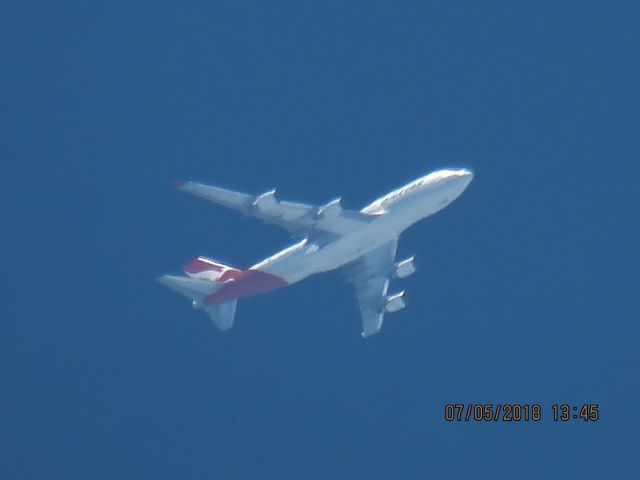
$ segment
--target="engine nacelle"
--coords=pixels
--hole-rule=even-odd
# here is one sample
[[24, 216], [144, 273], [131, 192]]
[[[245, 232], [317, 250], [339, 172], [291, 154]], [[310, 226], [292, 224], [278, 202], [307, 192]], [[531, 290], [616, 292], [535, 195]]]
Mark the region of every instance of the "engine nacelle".
[[341, 201], [340, 197], [319, 208], [318, 211], [318, 216], [322, 216], [328, 218], [332, 218], [336, 217], [340, 215], [342, 211]]
[[416, 267], [414, 261], [414, 256], [399, 262], [395, 264], [394, 269], [392, 274], [393, 278], [405, 278], [411, 275], [416, 271]]
[[405, 291], [402, 291], [399, 293], [387, 296], [386, 299], [385, 311], [389, 313], [393, 313], [403, 309], [406, 305], [404, 298], [405, 294]]
[[259, 210], [266, 213], [272, 210], [278, 202], [276, 198], [276, 192], [277, 191], [273, 190], [260, 195], [259, 195], [254, 202], [253, 205]]

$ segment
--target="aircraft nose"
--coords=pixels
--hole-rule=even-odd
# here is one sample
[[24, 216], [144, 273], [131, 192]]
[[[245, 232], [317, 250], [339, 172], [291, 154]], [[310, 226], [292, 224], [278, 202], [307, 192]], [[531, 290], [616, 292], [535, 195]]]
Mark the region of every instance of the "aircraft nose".
[[468, 169], [461, 169], [454, 171], [451, 180], [451, 184], [455, 186], [459, 194], [467, 188], [473, 178], [473, 173]]
[[467, 169], [461, 169], [454, 172], [455, 177], [454, 178], [459, 182], [464, 183], [465, 187], [470, 183], [473, 178], [473, 174], [471, 170]]

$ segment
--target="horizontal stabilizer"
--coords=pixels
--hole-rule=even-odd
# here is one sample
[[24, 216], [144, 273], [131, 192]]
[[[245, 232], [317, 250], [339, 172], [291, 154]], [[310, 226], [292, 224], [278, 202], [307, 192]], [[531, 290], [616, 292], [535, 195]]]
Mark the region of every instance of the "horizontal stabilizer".
[[237, 300], [233, 300], [217, 305], [206, 306], [203, 308], [213, 323], [222, 331], [230, 329], [233, 325], [236, 310]]
[[235, 314], [237, 301], [233, 300], [221, 304], [206, 306], [202, 304], [202, 299], [207, 296], [212, 294], [224, 287], [224, 284], [196, 278], [169, 275], [165, 275], [157, 278], [157, 281], [178, 293], [187, 297], [193, 301], [194, 308], [203, 308], [206, 313], [214, 324], [222, 331], [230, 329], [233, 325]]
[[216, 292], [222, 288], [225, 284], [214, 283], [210, 281], [194, 278], [180, 276], [164, 275], [157, 278], [157, 281], [163, 285], [193, 300], [199, 300], [206, 296]]

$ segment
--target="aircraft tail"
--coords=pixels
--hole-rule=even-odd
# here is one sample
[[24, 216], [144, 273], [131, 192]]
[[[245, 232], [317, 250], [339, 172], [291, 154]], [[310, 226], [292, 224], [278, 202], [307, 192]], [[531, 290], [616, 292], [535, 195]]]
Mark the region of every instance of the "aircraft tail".
[[232, 300], [221, 304], [209, 305], [202, 304], [204, 298], [222, 289], [227, 281], [234, 279], [240, 271], [204, 257], [199, 257], [184, 266], [185, 273], [189, 276], [181, 276], [165, 275], [156, 279], [159, 283], [192, 300], [193, 307], [197, 309], [203, 309], [215, 325], [222, 331], [230, 329], [233, 325], [236, 310], [237, 300]]
[[209, 258], [200, 256], [193, 260], [183, 266], [185, 273], [192, 278], [208, 280], [212, 282], [225, 283], [230, 280], [235, 280], [241, 271], [232, 267], [223, 264]]
[[213, 282], [181, 276], [168, 275], [164, 275], [157, 278], [158, 282], [165, 286], [186, 297], [198, 302], [203, 298], [219, 290], [223, 286]]
[[233, 325], [236, 310], [237, 300], [232, 300], [221, 304], [207, 306], [203, 307], [212, 322], [222, 331], [230, 329]]

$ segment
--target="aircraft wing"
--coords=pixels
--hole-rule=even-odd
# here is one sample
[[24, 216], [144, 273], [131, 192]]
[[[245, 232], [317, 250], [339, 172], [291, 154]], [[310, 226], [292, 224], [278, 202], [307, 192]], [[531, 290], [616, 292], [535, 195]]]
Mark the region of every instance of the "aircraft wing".
[[279, 225], [297, 237], [310, 237], [317, 240], [327, 236], [326, 240], [330, 240], [336, 236], [341, 236], [352, 231], [370, 221], [373, 217], [355, 211], [343, 210], [338, 199], [333, 201], [322, 207], [316, 207], [308, 204], [277, 200], [275, 190], [256, 196], [191, 181], [177, 184], [178, 189], [204, 199], [241, 212], [246, 215], [255, 217], [267, 223]]
[[343, 272], [348, 280], [355, 286], [362, 318], [362, 336], [367, 337], [379, 332], [381, 328], [388, 301], [387, 293], [391, 272], [393, 271], [398, 240], [396, 239], [370, 252], [363, 255], [355, 261], [343, 268]]

